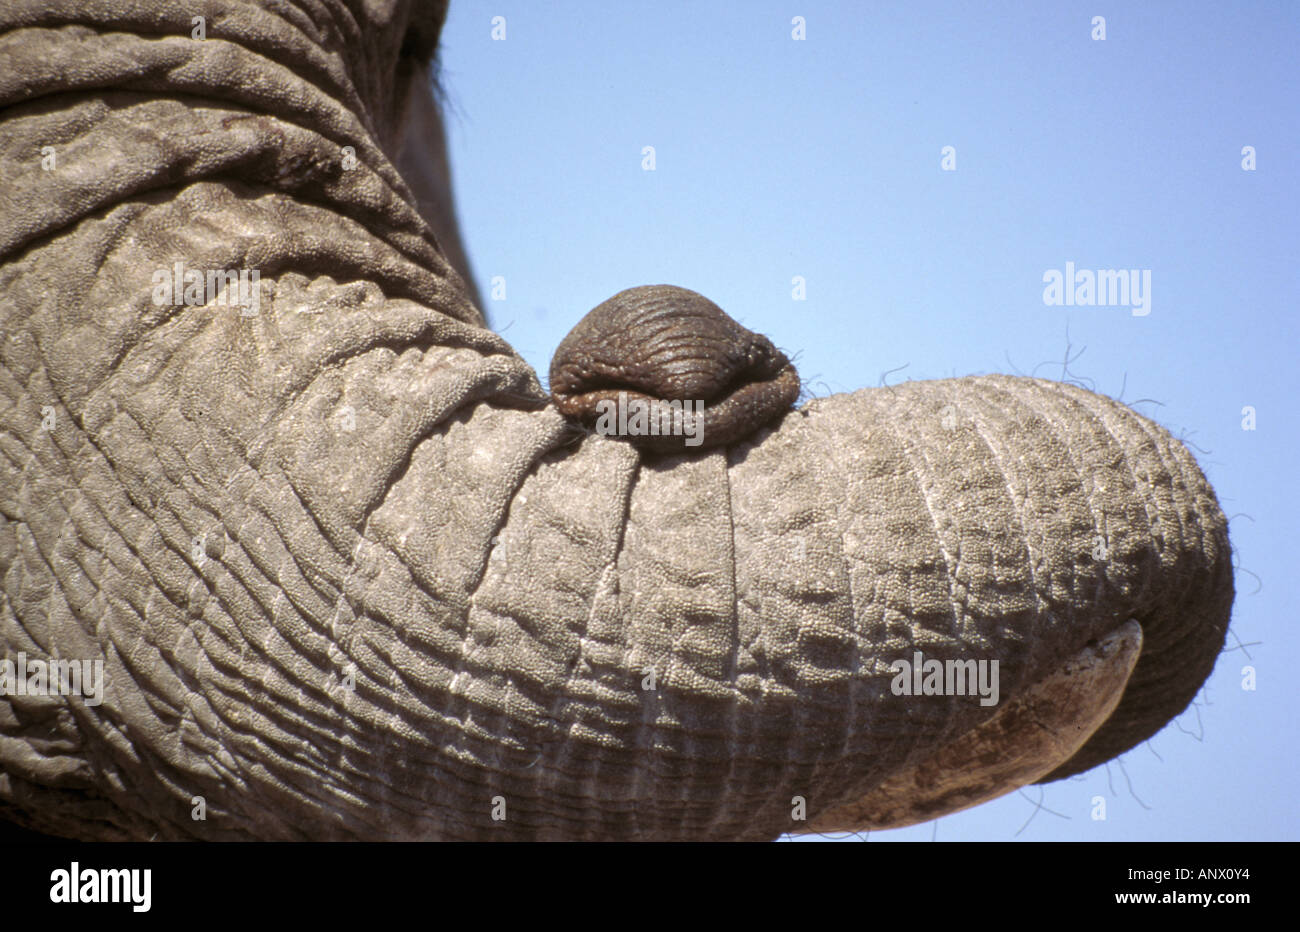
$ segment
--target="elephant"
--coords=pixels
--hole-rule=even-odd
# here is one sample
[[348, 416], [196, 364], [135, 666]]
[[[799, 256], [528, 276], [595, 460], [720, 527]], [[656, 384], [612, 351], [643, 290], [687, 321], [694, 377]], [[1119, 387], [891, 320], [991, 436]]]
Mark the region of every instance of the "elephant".
[[[1221, 651], [1234, 599], [1226, 519], [1194, 456], [1162, 427], [1113, 399], [1067, 384], [998, 374], [917, 382], [815, 398], [723, 446], [656, 453], [573, 425], [479, 308], [459, 234], [432, 75], [446, 4], [421, 0], [218, 3], [16, 0], [0, 7], [4, 174], [0, 179], [0, 649], [0, 816], [50, 835], [102, 840], [765, 840], [792, 833], [906, 825], [1103, 764], [1153, 735], [1193, 700]], [[991, 671], [997, 695], [962, 690], [952, 671]]]

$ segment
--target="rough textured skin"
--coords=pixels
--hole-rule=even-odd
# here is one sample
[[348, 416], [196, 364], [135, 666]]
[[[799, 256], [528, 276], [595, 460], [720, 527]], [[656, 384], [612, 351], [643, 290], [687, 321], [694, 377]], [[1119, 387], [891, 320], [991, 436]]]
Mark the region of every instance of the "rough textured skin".
[[860, 799], [821, 814], [808, 828], [814, 832], [857, 831], [904, 826], [926, 821], [993, 799], [1010, 790], [1041, 780], [1059, 761], [1069, 759], [1113, 712], [1131, 676], [1141, 648], [1141, 625], [1132, 619], [1103, 638], [1090, 644], [1010, 702], [999, 704], [997, 714], [908, 769], [897, 772]]
[[598, 423], [602, 403], [627, 404], [629, 399], [654, 406], [663, 401], [704, 402], [697, 427], [700, 443], [692, 447], [686, 443], [684, 434], [628, 435], [634, 445], [659, 452], [686, 452], [731, 444], [748, 438], [790, 410], [801, 387], [795, 367], [765, 337], [745, 329], [704, 296], [686, 289], [665, 284], [626, 289], [591, 310], [560, 343], [551, 362], [549, 381], [552, 400], [562, 413], [590, 427]]
[[[1183, 709], [1213, 667], [1230, 614], [1232, 583], [1225, 519], [1190, 453], [1161, 428], [1115, 401], [1063, 384], [998, 376], [916, 383], [819, 399], [788, 415], [762, 440], [644, 464], [634, 447], [592, 436], [574, 447], [531, 370], [483, 321], [395, 168], [410, 77], [432, 50], [443, 11], [402, 1], [205, 4], [207, 39], [189, 39], [193, 3], [114, 0], [9, 0], [0, 14], [0, 470], [0, 653], [104, 660], [106, 698], [0, 696], [0, 807], [6, 817], [45, 831], [88, 838], [769, 838], [792, 829], [791, 797], [806, 798], [810, 823], [935, 755], [997, 712], [964, 697], [895, 698], [888, 663], [922, 648], [930, 658], [1000, 659], [1002, 696], [1011, 701], [1132, 617], [1143, 627], [1142, 654], [1115, 713], [1053, 776], [1084, 770], [1134, 746]], [[261, 310], [153, 304], [153, 273], [180, 260], [193, 269], [260, 269]], [[41, 170], [41, 147], [54, 146], [59, 167]], [[207, 819], [192, 819], [193, 797], [206, 799]]]

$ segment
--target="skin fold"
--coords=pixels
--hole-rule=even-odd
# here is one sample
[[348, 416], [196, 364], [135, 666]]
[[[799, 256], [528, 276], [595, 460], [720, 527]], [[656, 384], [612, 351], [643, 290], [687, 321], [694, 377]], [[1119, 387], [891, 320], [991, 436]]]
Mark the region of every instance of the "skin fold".
[[[66, 691], [0, 694], [0, 817], [48, 833], [90, 839], [770, 839], [791, 831], [905, 824], [1102, 764], [1156, 733], [1195, 697], [1220, 652], [1234, 599], [1227, 523], [1192, 454], [1163, 428], [1114, 400], [1066, 384], [997, 375], [909, 383], [778, 406], [721, 445], [652, 459], [619, 438], [579, 436], [523, 359], [487, 325], [468, 284], [437, 111], [428, 85], [444, 7], [412, 0], [215, 4], [196, 39], [193, 3], [108, 0], [11, 0], [0, 7], [0, 659], [100, 663], [103, 701]], [[967, 694], [898, 695], [894, 665], [916, 657], [999, 666], [997, 703]], [[230, 288], [206, 288], [210, 274], [227, 272]]]

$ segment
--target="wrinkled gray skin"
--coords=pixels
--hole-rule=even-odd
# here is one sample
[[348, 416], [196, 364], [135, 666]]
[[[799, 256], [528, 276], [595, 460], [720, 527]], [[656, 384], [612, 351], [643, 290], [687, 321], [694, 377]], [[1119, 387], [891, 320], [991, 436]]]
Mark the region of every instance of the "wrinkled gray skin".
[[[1208, 485], [1184, 446], [1137, 413], [1099, 395], [1052, 383], [998, 376], [908, 384], [814, 400], [758, 436], [698, 455], [644, 463], [629, 445], [600, 437], [573, 438], [530, 368], [488, 329], [469, 292], [435, 110], [421, 65], [434, 51], [443, 10], [416, 2], [205, 5], [207, 38], [190, 38], [198, 6], [164, 0], [129, 15], [120, 0], [11, 0], [0, 7], [0, 648], [5, 656], [101, 659], [106, 670], [103, 704], [79, 696], [0, 696], [0, 806], [3, 814], [40, 831], [88, 838], [766, 838], [815, 826], [899, 824], [1106, 761], [1154, 733], [1188, 704], [1215, 663], [1233, 598], [1225, 522]], [[1000, 660], [1000, 707], [970, 697], [895, 697], [890, 662], [922, 649], [928, 659]], [[196, 270], [257, 269], [262, 277], [257, 316], [234, 307], [156, 304], [153, 275], [179, 261]], [[1015, 761], [1027, 721], [1062, 738], [1054, 757], [986, 779], [976, 765]], [[1081, 656], [1141, 656], [1077, 691]], [[918, 791], [909, 774], [928, 773], [954, 793]], [[1075, 703], [1091, 701], [1104, 721], [1094, 733]], [[54, 147], [54, 170], [43, 170], [42, 147]]]

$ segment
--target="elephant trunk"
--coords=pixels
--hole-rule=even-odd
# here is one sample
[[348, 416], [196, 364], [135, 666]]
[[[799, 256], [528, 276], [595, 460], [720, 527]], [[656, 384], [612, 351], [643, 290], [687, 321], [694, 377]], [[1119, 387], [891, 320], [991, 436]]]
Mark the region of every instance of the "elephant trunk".
[[1050, 778], [1086, 769], [1148, 737], [1193, 698], [1222, 644], [1233, 592], [1225, 521], [1192, 456], [1163, 430], [1115, 401], [1065, 385], [999, 376], [916, 383], [816, 400], [752, 440], [705, 454], [647, 462], [622, 443], [572, 436], [525, 362], [484, 322], [392, 163], [402, 142], [403, 49], [427, 58], [442, 9], [379, 0], [322, 18], [245, 5], [197, 39], [185, 3], [120, 14], [113, 0], [58, 0], [0, 7], [0, 153], [13, 168], [0, 177], [0, 644], [6, 656], [102, 660], [102, 705], [73, 696], [6, 695], [0, 703], [0, 806], [41, 829], [98, 838], [766, 838], [810, 824], [794, 813], [830, 813], [926, 760], [997, 713], [971, 695], [898, 696], [895, 660], [998, 661], [1002, 696], [1014, 700], [1134, 619], [1142, 626], [1142, 652], [1116, 711]]
[[[995, 758], [1006, 771], [1021, 753], [1036, 782], [1059, 779], [1097, 766], [1150, 737], [1185, 709], [1211, 671], [1224, 641], [1233, 599], [1233, 577], [1226, 521], [1209, 484], [1187, 448], [1162, 428], [1117, 401], [1068, 385], [1003, 375], [909, 384], [857, 393], [868, 409], [861, 422], [836, 428], [838, 442], [853, 451], [856, 493], [888, 516], [886, 526], [861, 535], [875, 543], [849, 587], [871, 593], [889, 592], [891, 575], [908, 566], [905, 638], [936, 656], [1001, 658], [1003, 702], [992, 719], [967, 705], [945, 721], [970, 735], [968, 759]], [[1010, 790], [974, 785], [995, 775], [935, 773], [956, 766], [952, 740], [902, 755], [908, 762], [881, 788], [866, 780], [828, 809], [817, 830], [884, 827], [930, 818]], [[1137, 623], [1137, 661], [1102, 677], [1082, 668], [1089, 653]], [[1053, 719], [1064, 733], [1046, 750], [1056, 758], [1033, 759], [1035, 735], [1011, 734], [1017, 714], [1028, 731], [1039, 732]], [[1122, 691], [1122, 696], [1081, 696], [1080, 683], [1092, 676], [1098, 688]], [[965, 642], [950, 652], [932, 646], [943, 636]], [[860, 603], [854, 613], [868, 618], [879, 609]], [[907, 652], [885, 651], [887, 659], [906, 659]], [[1102, 719], [1090, 718], [1089, 707], [1104, 708]], [[808, 406], [839, 407], [837, 398]], [[925, 585], [918, 570], [936, 577]], [[1027, 701], [1033, 714], [1015, 711]]]

